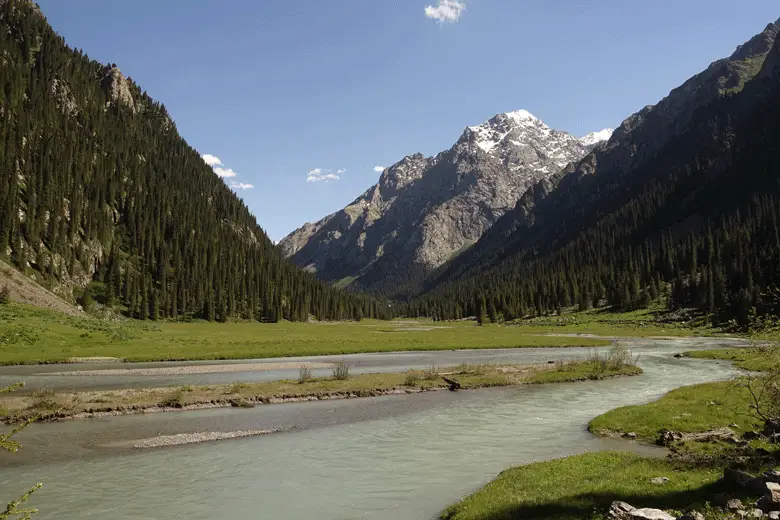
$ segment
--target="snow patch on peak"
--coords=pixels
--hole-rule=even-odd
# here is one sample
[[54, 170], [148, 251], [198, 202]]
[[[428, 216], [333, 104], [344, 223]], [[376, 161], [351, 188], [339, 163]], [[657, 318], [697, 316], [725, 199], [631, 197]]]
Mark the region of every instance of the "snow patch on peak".
[[529, 112], [521, 109], [516, 111], [510, 112], [504, 114], [508, 118], [516, 122], [531, 121], [539, 121], [539, 119]]
[[544, 130], [549, 130], [545, 124], [529, 112], [525, 110], [518, 110], [516, 111], [503, 113], [497, 115], [488, 121], [477, 126], [468, 127], [467, 133], [470, 132], [473, 136], [475, 145], [485, 152], [489, 153], [497, 146], [515, 129], [526, 129], [538, 127]]
[[604, 141], [608, 141], [611, 137], [613, 133], [614, 129], [604, 129], [597, 132], [592, 132], [581, 138], [580, 141], [586, 146], [592, 146], [600, 142]]

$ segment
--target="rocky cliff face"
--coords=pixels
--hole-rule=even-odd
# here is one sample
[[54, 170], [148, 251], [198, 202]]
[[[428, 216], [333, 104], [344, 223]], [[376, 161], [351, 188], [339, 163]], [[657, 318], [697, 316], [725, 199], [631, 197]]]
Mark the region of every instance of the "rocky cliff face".
[[123, 74], [117, 66], [112, 66], [106, 73], [101, 82], [103, 87], [107, 92], [112, 103], [126, 107], [135, 113], [136, 111], [135, 101], [131, 92], [129, 80]]
[[384, 171], [377, 183], [344, 209], [313, 224], [307, 224], [281, 241], [279, 246], [285, 255], [327, 281], [349, 283], [355, 287], [397, 295], [403, 294], [433, 270], [474, 242], [502, 215], [515, 206], [516, 201], [531, 185], [556, 173], [568, 164], [581, 158], [611, 135], [610, 130], [590, 134], [583, 139], [552, 129], [527, 111], [521, 110], [497, 115], [483, 124], [467, 128], [453, 147], [429, 159], [419, 154], [408, 156]]

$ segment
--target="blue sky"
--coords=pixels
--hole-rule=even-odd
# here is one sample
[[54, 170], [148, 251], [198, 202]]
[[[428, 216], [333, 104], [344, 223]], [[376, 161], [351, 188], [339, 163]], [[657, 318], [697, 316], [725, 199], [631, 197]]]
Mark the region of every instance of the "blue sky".
[[[341, 208], [378, 180], [374, 166], [387, 166], [412, 153], [434, 154], [453, 145], [466, 126], [480, 123], [497, 113], [525, 108], [553, 127], [578, 135], [616, 125], [633, 112], [656, 101], [714, 60], [725, 56], [780, 15], [776, 0], [746, 0], [739, 6], [732, 0], [464, 0], [136, 0], [125, 2], [98, 0], [38, 0], [45, 15], [66, 41], [101, 62], [114, 62], [153, 97], [165, 104], [185, 139], [200, 152], [221, 158], [223, 172], [236, 173], [225, 181], [254, 187], [236, 188], [272, 239], [278, 240], [298, 226]], [[319, 182], [307, 182], [308, 177], [324, 178]]]

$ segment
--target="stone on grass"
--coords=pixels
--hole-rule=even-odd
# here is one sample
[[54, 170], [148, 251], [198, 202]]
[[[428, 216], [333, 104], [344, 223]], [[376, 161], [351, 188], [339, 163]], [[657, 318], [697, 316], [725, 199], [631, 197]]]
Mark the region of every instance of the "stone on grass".
[[669, 478], [667, 477], [657, 477], [649, 479], [651, 480], [649, 481], [653, 484], [661, 485], [669, 482]]
[[727, 501], [725, 505], [726, 509], [733, 511], [741, 510], [743, 509], [743, 505], [740, 499], [731, 499]]
[[674, 516], [662, 510], [650, 508], [643, 508], [641, 509], [637, 509], [628, 513], [628, 518], [631, 520], [676, 520]]

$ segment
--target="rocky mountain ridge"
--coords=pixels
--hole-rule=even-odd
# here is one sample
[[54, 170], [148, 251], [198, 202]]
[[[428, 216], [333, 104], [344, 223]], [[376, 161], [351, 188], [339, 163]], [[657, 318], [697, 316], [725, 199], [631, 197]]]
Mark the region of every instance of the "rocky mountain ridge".
[[283, 254], [323, 279], [396, 296], [403, 293], [464, 248], [472, 244], [499, 218], [514, 206], [517, 198], [533, 184], [556, 173], [568, 164], [578, 160], [612, 135], [610, 130], [593, 133], [581, 139], [551, 128], [527, 111], [519, 110], [496, 115], [482, 124], [466, 128], [453, 147], [429, 159], [420, 154], [409, 155], [383, 171], [378, 182], [345, 208], [315, 223], [305, 225], [282, 240], [279, 245]]

